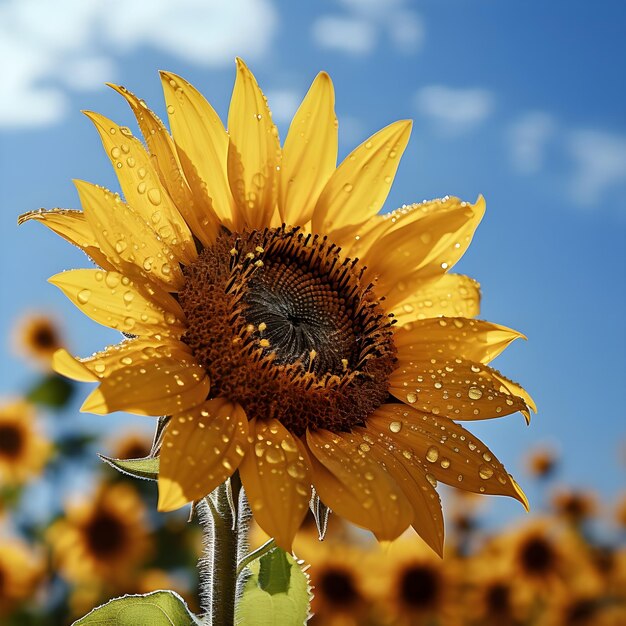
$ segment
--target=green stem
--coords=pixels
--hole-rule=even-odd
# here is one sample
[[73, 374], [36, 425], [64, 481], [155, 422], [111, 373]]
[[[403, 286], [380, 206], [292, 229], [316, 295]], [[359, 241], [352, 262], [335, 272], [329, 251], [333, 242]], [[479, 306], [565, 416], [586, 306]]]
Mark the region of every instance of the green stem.
[[205, 619], [207, 626], [233, 626], [235, 606], [237, 595], [237, 564], [239, 556], [247, 543], [248, 517], [239, 510], [241, 483], [237, 472], [230, 479], [220, 486], [210, 495], [205, 498], [206, 508], [199, 510], [199, 518], [204, 530], [205, 540], [205, 554], [200, 563], [200, 591], [202, 606], [206, 614]]
[[271, 550], [275, 547], [275, 539], [270, 539], [258, 548], [246, 555], [238, 564], [236, 572], [238, 577], [246, 567], [253, 561], [262, 556]]

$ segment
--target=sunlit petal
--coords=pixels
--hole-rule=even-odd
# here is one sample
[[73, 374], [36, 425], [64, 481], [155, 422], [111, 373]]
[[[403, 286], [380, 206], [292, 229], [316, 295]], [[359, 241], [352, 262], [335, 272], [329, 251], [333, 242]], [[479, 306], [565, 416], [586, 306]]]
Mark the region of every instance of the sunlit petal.
[[240, 467], [241, 478], [256, 520], [263, 530], [273, 538], [279, 546], [290, 552], [293, 539], [308, 509], [311, 492], [310, 462], [304, 445], [276, 419], [265, 420], [254, 418], [249, 422], [250, 447]]
[[415, 455], [433, 477], [437, 480], [464, 490], [495, 495], [505, 495], [515, 498], [527, 507], [527, 500], [520, 488], [485, 444], [471, 433], [449, 419], [422, 413], [401, 405], [383, 405], [367, 420], [367, 428], [373, 433], [381, 433], [384, 437], [393, 439], [401, 450], [408, 452], [407, 456]]
[[[324, 188], [316, 204], [312, 218], [312, 232], [327, 234], [332, 237], [334, 232], [348, 226], [358, 226], [379, 212], [388, 195], [402, 155], [409, 139], [412, 123], [403, 119], [380, 130], [354, 150], [337, 168]], [[336, 243], [343, 244], [335, 239]]]
[[317, 492], [324, 503], [341, 516], [372, 531], [380, 540], [392, 540], [401, 534], [412, 522], [413, 511], [402, 489], [371, 453], [372, 439], [357, 433], [332, 433], [322, 429], [314, 431], [307, 431], [307, 445], [316, 459], [324, 468], [321, 472], [317, 464], [313, 465], [314, 482]]
[[157, 335], [179, 337], [185, 331], [184, 316], [177, 302], [170, 297], [171, 305], [167, 310], [162, 308], [152, 300], [144, 296], [129, 278], [117, 272], [92, 269], [82, 269], [62, 272], [50, 278], [49, 282], [58, 287], [86, 315], [101, 324], [124, 332], [141, 335]]
[[97, 128], [106, 152], [114, 167], [127, 203], [148, 223], [152, 225], [156, 231], [182, 262], [189, 263], [193, 261], [197, 254], [190, 230], [162, 184], [157, 173], [140, 141], [133, 137], [129, 129], [116, 124], [102, 115], [91, 112], [85, 112]]
[[233, 474], [239, 466], [248, 446], [248, 422], [244, 410], [237, 404], [221, 397], [208, 401], [192, 409], [173, 415], [167, 427], [161, 448], [159, 472], [159, 510], [166, 511], [177, 509], [189, 502], [201, 499], [209, 494]]
[[321, 191], [336, 167], [338, 144], [337, 120], [334, 109], [335, 96], [331, 79], [325, 72], [321, 72], [316, 78], [295, 115], [291, 123], [284, 147], [280, 174], [279, 207], [282, 220], [290, 225], [304, 225], [311, 219], [315, 205]]
[[281, 153], [278, 132], [272, 120], [268, 104], [253, 75], [241, 59], [237, 59], [237, 74], [228, 116], [228, 129], [231, 141], [228, 150], [228, 174], [231, 191], [246, 224], [252, 228], [259, 228], [270, 224], [276, 205], [278, 190], [278, 170], [281, 160]]

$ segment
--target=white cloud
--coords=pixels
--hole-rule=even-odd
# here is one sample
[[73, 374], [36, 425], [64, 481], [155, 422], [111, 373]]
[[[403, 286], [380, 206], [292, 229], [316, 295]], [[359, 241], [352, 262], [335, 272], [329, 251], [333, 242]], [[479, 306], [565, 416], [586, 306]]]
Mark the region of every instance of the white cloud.
[[415, 102], [418, 110], [422, 115], [431, 119], [436, 125], [438, 131], [445, 134], [454, 135], [469, 131], [478, 126], [490, 116], [495, 107], [495, 100], [493, 94], [485, 89], [475, 88], [462, 89], [439, 85], [433, 85], [420, 88], [415, 97]]
[[314, 40], [322, 47], [341, 51], [356, 55], [366, 54], [372, 51], [376, 44], [377, 32], [373, 24], [366, 20], [360, 18], [346, 17], [326, 16], [318, 19], [314, 22], [312, 32]]
[[312, 30], [313, 39], [321, 47], [342, 51], [354, 55], [365, 55], [372, 52], [383, 35], [387, 37], [395, 48], [401, 53], [413, 53], [421, 47], [424, 39], [424, 26], [419, 15], [406, 7], [406, 0], [341, 0], [348, 13], [344, 15], [328, 15], [320, 17], [313, 23]]
[[269, 89], [264, 91], [268, 101], [272, 114], [273, 120], [277, 122], [290, 122], [299, 106], [302, 99], [302, 94], [290, 89]]
[[29, 126], [50, 124], [60, 120], [68, 109], [69, 90], [94, 89], [113, 79], [118, 64], [124, 57], [142, 46], [149, 46], [197, 64], [213, 66], [231, 63], [237, 54], [249, 58], [258, 57], [268, 51], [279, 21], [271, 0], [179, 0], [176, 4], [163, 0], [80, 0], [8, 0], [0, 5], [0, 56], [3, 60], [3, 97], [0, 101], [0, 126]]
[[508, 140], [512, 165], [517, 172], [524, 174], [530, 174], [540, 171], [543, 166], [545, 150], [550, 139], [554, 136], [556, 125], [552, 117], [546, 113], [540, 112], [530, 112], [525, 114], [512, 124], [508, 133]]
[[567, 151], [575, 163], [575, 170], [569, 181], [569, 190], [572, 200], [582, 206], [590, 206], [597, 205], [607, 191], [614, 187], [626, 184], [626, 137], [595, 130], [578, 130], [570, 133], [567, 142]]

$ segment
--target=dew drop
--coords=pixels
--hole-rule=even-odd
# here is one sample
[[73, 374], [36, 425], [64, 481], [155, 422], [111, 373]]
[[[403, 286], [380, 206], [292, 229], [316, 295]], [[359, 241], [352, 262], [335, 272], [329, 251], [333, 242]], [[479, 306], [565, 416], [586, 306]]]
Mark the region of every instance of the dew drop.
[[406, 397], [407, 397], [407, 401], [412, 404], [416, 402], [418, 398], [417, 399], [417, 394], [413, 392], [409, 392]]
[[493, 473], [493, 469], [486, 465], [481, 465], [479, 468], [479, 477], [484, 480], [486, 480], [492, 477], [494, 472]]
[[470, 387], [468, 391], [468, 394], [469, 398], [475, 400], [479, 400], [482, 396], [482, 391], [477, 387]]
[[359, 449], [363, 452], [369, 452], [370, 450], [370, 446], [366, 443], [362, 443], [359, 445]]
[[86, 304], [89, 300], [91, 295], [91, 291], [88, 289], [82, 289], [77, 295], [77, 300], [82, 304]]
[[402, 427], [402, 422], [398, 421], [394, 421], [389, 424], [389, 430], [394, 433], [398, 433], [401, 431]]
[[115, 159], [119, 158], [121, 156], [121, 152], [119, 148], [117, 147], [113, 147], [110, 152], [111, 156]]
[[126, 304], [130, 304], [134, 298], [134, 293], [130, 291], [126, 291], [123, 296], [123, 299]]
[[160, 190], [156, 188], [153, 188], [147, 191], [149, 192], [147, 193], [149, 201], [154, 205], [157, 206], [161, 203], [161, 194]]
[[482, 454], [483, 458], [486, 462], [490, 462], [492, 460], [492, 456], [488, 453], [486, 452]]
[[439, 457], [439, 451], [437, 447], [436, 446], [432, 446], [430, 447], [429, 447], [426, 453], [426, 458], [429, 462], [433, 463], [437, 461]]
[[146, 183], [142, 181], [137, 186], [137, 191], [140, 195], [141, 194], [145, 193], [146, 189]]
[[345, 183], [347, 184], [344, 184], [343, 189], [346, 193], [350, 193], [353, 189], [353, 185], [349, 183]]
[[279, 449], [273, 448], [269, 448], [266, 453], [265, 457], [268, 463], [275, 464], [279, 463], [283, 460], [283, 456]]

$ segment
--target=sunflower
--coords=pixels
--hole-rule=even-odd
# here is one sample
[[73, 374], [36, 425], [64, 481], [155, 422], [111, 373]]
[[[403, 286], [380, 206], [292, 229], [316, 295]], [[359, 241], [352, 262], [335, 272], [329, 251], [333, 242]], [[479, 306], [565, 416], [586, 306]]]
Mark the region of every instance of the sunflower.
[[7, 484], [20, 484], [39, 474], [49, 458], [51, 450], [51, 444], [44, 436], [39, 433], [35, 420], [35, 412], [33, 406], [23, 400], [9, 401], [0, 407], [0, 486]]
[[0, 542], [0, 615], [11, 610], [16, 604], [31, 597], [43, 574], [43, 562], [40, 555], [21, 541], [15, 539], [3, 538]]
[[54, 523], [48, 531], [48, 537], [58, 568], [68, 580], [82, 584], [95, 583], [95, 587], [102, 582], [121, 584], [130, 579], [133, 570], [146, 559], [151, 547], [145, 517], [145, 507], [135, 490], [127, 484], [101, 486], [93, 499], [71, 503], [67, 508], [65, 517]]
[[558, 456], [554, 449], [546, 446], [536, 448], [530, 452], [526, 460], [527, 469], [531, 476], [540, 479], [546, 479], [553, 476], [558, 467]]
[[134, 430], [130, 430], [117, 437], [111, 444], [112, 454], [113, 458], [120, 459], [137, 459], [146, 457], [150, 454], [152, 446], [151, 438], [144, 433]]
[[364, 570], [364, 562], [368, 561], [370, 555], [366, 550], [357, 546], [351, 546], [339, 541], [329, 540], [321, 544], [317, 539], [310, 536], [298, 536], [296, 549], [298, 556], [311, 566], [308, 570], [313, 596], [311, 608], [314, 617], [311, 623], [333, 626], [356, 626], [364, 622], [366, 617], [370, 615], [372, 610], [372, 598], [365, 585]]
[[21, 319], [15, 331], [17, 351], [49, 368], [53, 354], [64, 345], [59, 326], [50, 316], [41, 314], [30, 314]]
[[381, 604], [385, 606], [388, 623], [396, 625], [417, 626], [434, 623], [444, 626], [449, 626], [459, 624], [458, 606], [460, 605], [459, 562], [452, 558], [439, 559], [420, 541], [413, 537], [402, 537], [385, 548], [378, 550], [378, 567], [370, 569], [369, 585], [372, 593], [377, 595]]
[[341, 516], [373, 532], [381, 540], [397, 538], [410, 524], [438, 553], [442, 550], [443, 520], [435, 485], [440, 480], [474, 492], [508, 495], [527, 503], [520, 488], [484, 444], [452, 420], [488, 419], [521, 411], [527, 418], [534, 405], [526, 392], [487, 364], [520, 334], [508, 328], [470, 318], [478, 313], [479, 287], [471, 278], [448, 272], [465, 251], [486, 208], [482, 196], [474, 205], [451, 197], [416, 204], [379, 216], [410, 135], [410, 121], [395, 122], [368, 138], [336, 168], [337, 136], [333, 86], [327, 73], [319, 73], [294, 117], [282, 149], [268, 105], [249, 68], [239, 59], [226, 130], [214, 110], [194, 87], [173, 73], [161, 72], [172, 136], [142, 101], [123, 87], [112, 86], [131, 105], [149, 151], [126, 128], [89, 111], [118, 177], [125, 199], [97, 185], [76, 181], [83, 210], [35, 211], [20, 218], [39, 221], [85, 251], [101, 268], [66, 271], [49, 279], [82, 311], [96, 321], [125, 333], [129, 339], [87, 358], [78, 360], [62, 349], [55, 354], [54, 368], [72, 379], [99, 383], [81, 409], [98, 414], [120, 411], [171, 418], [160, 450], [159, 509], [167, 512], [204, 497], [238, 470], [257, 522], [283, 547], [289, 548], [308, 506], [312, 484], [323, 502]]
[[552, 507], [556, 514], [567, 522], [578, 525], [588, 520], [596, 514], [598, 509], [597, 498], [594, 492], [579, 489], [560, 489], [555, 491], [552, 497]]

